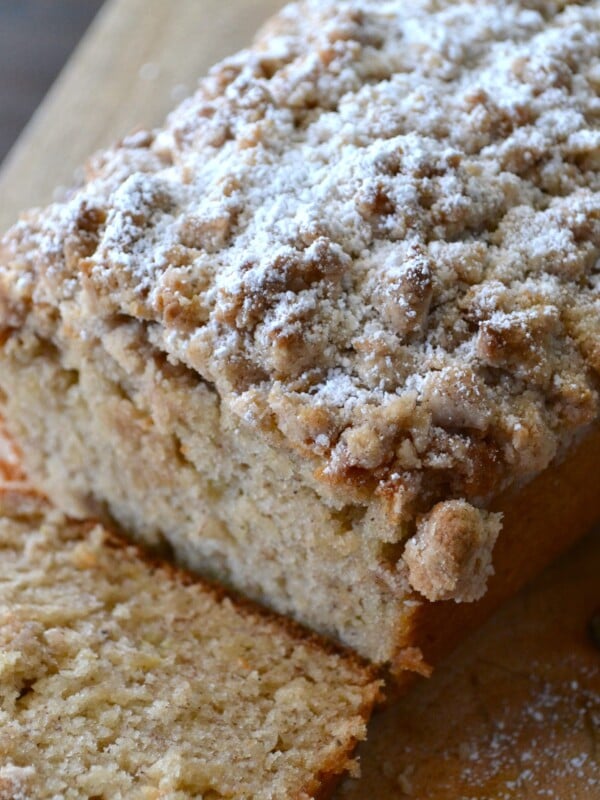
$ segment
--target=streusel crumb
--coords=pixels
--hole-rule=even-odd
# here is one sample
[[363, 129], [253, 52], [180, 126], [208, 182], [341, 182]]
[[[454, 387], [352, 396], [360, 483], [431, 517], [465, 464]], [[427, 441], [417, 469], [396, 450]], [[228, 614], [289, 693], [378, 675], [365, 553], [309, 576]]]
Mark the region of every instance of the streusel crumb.
[[[139, 134], [91, 163], [88, 184], [43, 218], [22, 223], [4, 245], [3, 261], [22, 271], [22, 300], [73, 299], [82, 292], [109, 313], [125, 313], [148, 320], [167, 352], [198, 370], [240, 414], [281, 435], [289, 445], [327, 462], [327, 474], [337, 482], [351, 481], [356, 472], [372, 472], [376, 483], [397, 472], [412, 492], [483, 498], [506, 482], [528, 477], [548, 465], [560, 442], [597, 415], [598, 259], [600, 240], [598, 159], [599, 3], [485, 3], [475, 14], [472, 3], [421, 3], [311, 2], [290, 6], [268, 27], [253, 49], [220, 64], [157, 134]], [[47, 260], [36, 279], [17, 254], [34, 241]], [[398, 397], [413, 405], [415, 414], [394, 413]]]
[[453, 599], [460, 602], [469, 602], [479, 599], [485, 592], [488, 577], [493, 573], [492, 562], [492, 550], [501, 528], [500, 516], [478, 510], [464, 501], [447, 501], [436, 505], [418, 524], [416, 534], [407, 543], [403, 558], [408, 568], [410, 585], [429, 600], [434, 601]]
[[[295, 480], [330, 517], [322, 528], [332, 561], [341, 554], [397, 592], [406, 568], [378, 547], [389, 544], [394, 558], [424, 519], [406, 553], [414, 586], [427, 596], [463, 599], [480, 595], [488, 569], [470, 563], [478, 552], [486, 565], [497, 526], [481, 512], [504, 488], [526, 482], [549, 466], [599, 416], [600, 262], [600, 1], [309, 0], [289, 5], [265, 28], [253, 47], [219, 64], [158, 131], [137, 133], [89, 162], [86, 182], [66, 202], [24, 217], [0, 246], [0, 316], [4, 329], [29, 329], [58, 348], [39, 357], [66, 381], [95, 364], [102, 379], [81, 384], [82, 404], [67, 405], [66, 415], [96, 416], [90, 427], [119, 430], [117, 452], [134, 426], [165, 438], [149, 450], [182, 480], [175, 493], [147, 491], [162, 510], [140, 520], [143, 476], [132, 475], [127, 493], [113, 483], [114, 469], [100, 433], [95, 447], [106, 478], [85, 486], [79, 444], [90, 436], [79, 431], [66, 456], [84, 502], [93, 499], [138, 531], [158, 528], [200, 560], [237, 583], [262, 598], [253, 581], [264, 563], [282, 569], [259, 589], [304, 619], [305, 593], [296, 571], [292, 588], [285, 544], [267, 545], [251, 567], [247, 551], [260, 540], [244, 526], [262, 503], [274, 531], [285, 479], [289, 481], [288, 509], [301, 502]], [[235, 469], [223, 466], [218, 481], [204, 461], [224, 464], [237, 444], [191, 445], [200, 429], [219, 430], [198, 408], [238, 426], [288, 461], [273, 471], [276, 489], [256, 489], [258, 444], [240, 444]], [[462, 511], [456, 543], [440, 542], [439, 503], [456, 502]], [[317, 526], [308, 526], [292, 547], [301, 563], [305, 546], [319, 565]], [[190, 463], [205, 483], [195, 489], [205, 504], [200, 519], [190, 519]], [[177, 524], [167, 514], [175, 495], [184, 510]], [[441, 546], [453, 563], [447, 575], [437, 567]], [[101, 404], [89, 399], [91, 385], [113, 398]], [[356, 581], [339, 562], [339, 580]], [[185, 370], [188, 389], [174, 395]], [[250, 487], [234, 493], [236, 480]]]

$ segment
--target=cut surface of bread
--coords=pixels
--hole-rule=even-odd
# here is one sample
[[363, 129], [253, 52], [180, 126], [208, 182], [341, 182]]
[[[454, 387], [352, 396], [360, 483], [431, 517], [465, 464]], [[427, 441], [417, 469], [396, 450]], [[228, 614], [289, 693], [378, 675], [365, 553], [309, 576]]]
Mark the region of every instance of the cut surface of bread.
[[5, 800], [41, 800], [45, 798], [125, 798], [182, 800], [186, 798], [268, 800], [321, 797], [335, 777], [351, 767], [354, 743], [365, 736], [365, 725], [380, 686], [371, 672], [352, 657], [328, 649], [291, 626], [234, 601], [179, 571], [151, 561], [97, 524], [69, 520], [30, 491], [2, 488], [0, 492], [0, 799]]
[[[600, 369], [598, 114], [600, 3], [510, 2], [435, 2], [309, 1], [287, 7], [265, 28], [252, 48], [218, 65], [157, 132], [138, 133], [89, 162], [86, 181], [64, 202], [25, 215], [0, 245], [0, 382], [3, 408], [34, 480], [69, 513], [112, 518], [147, 545], [172, 548], [177, 559], [355, 648], [374, 661], [420, 664], [413, 631], [417, 610], [442, 602], [476, 602], [485, 592], [502, 523], [503, 499], [554, 469], [589, 436], [599, 415], [598, 376]], [[536, 564], [558, 548], [543, 541], [543, 516], [537, 521]], [[561, 537], [564, 545], [583, 533], [589, 517], [582, 515]], [[517, 540], [511, 557], [521, 581], [529, 573]]]

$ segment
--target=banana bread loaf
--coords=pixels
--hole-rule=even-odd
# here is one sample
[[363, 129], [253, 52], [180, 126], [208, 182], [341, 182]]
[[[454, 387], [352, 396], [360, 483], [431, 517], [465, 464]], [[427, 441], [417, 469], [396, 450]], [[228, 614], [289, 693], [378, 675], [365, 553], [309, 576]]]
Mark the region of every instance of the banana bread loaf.
[[515, 586], [584, 530], [600, 509], [588, 477], [574, 492], [587, 491], [579, 518], [566, 517], [560, 507], [531, 521], [519, 488], [533, 484], [538, 497], [555, 498], [554, 465], [585, 442], [598, 416], [600, 199], [599, 161], [600, 3], [533, 0], [473, 2], [312, 0], [283, 9], [248, 50], [218, 65], [158, 131], [137, 133], [89, 162], [86, 182], [64, 202], [23, 216], [0, 247], [0, 382], [3, 408], [33, 478], [70, 514], [110, 517], [149, 545], [173, 549], [178, 560], [345, 642], [375, 661], [425, 670], [414, 621], [425, 610], [441, 608], [443, 616], [484, 595], [503, 512], [518, 513], [518, 526], [499, 535], [510, 580], [501, 580], [495, 597]]

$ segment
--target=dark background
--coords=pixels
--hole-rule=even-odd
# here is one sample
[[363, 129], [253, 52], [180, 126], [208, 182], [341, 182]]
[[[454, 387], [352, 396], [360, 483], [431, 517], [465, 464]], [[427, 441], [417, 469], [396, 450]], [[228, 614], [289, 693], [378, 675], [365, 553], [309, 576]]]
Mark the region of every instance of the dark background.
[[102, 4], [102, 0], [0, 0], [0, 157], [1, 161], [40, 102], [73, 49]]

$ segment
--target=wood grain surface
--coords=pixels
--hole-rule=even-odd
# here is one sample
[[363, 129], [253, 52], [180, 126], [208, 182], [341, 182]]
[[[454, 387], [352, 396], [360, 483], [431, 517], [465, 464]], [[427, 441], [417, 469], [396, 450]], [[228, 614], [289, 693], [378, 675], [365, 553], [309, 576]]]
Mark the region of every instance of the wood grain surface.
[[[465, 644], [428, 681], [418, 684], [404, 700], [376, 716], [371, 726], [369, 740], [361, 749], [362, 778], [345, 782], [338, 790], [337, 798], [384, 800], [408, 797], [423, 800], [516, 800], [522, 798], [553, 798], [557, 800], [592, 800], [600, 797], [600, 651], [589, 634], [590, 619], [600, 607], [600, 535], [598, 531], [518, 597]], [[49, 201], [57, 186], [72, 184], [77, 166], [93, 151], [134, 128], [156, 125], [179, 98], [191, 91], [197, 79], [217, 59], [247, 44], [262, 21], [281, 4], [276, 0], [110, 0], [7, 161], [0, 177], [0, 228], [16, 218], [19, 209]]]

